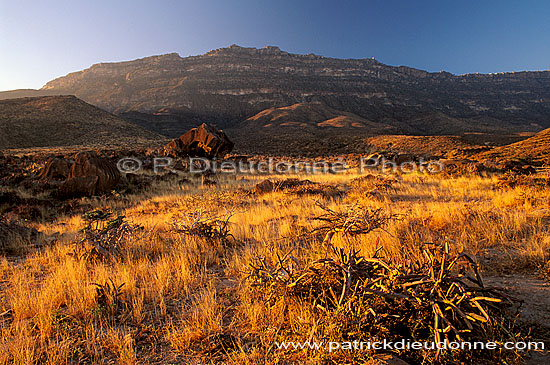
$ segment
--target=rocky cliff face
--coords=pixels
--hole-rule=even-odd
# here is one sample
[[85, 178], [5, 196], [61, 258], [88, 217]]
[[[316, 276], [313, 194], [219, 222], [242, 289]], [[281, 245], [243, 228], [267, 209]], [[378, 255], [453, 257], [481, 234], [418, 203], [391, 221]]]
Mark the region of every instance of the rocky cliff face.
[[370, 121], [402, 127], [407, 121], [429, 113], [441, 113], [452, 118], [473, 118], [520, 130], [539, 130], [550, 125], [550, 71], [491, 74], [472, 74], [457, 76], [446, 72], [432, 73], [406, 67], [391, 67], [370, 59], [336, 59], [313, 55], [290, 54], [274, 47], [259, 49], [232, 46], [209, 52], [203, 55], [183, 58], [174, 53], [126, 62], [96, 64], [88, 69], [53, 80], [45, 85], [41, 91], [73, 94], [90, 103], [115, 113], [136, 112], [161, 115], [184, 115], [191, 118], [206, 118], [224, 127], [231, 127], [265, 109], [287, 106], [297, 103], [318, 102], [337, 110], [353, 113]]

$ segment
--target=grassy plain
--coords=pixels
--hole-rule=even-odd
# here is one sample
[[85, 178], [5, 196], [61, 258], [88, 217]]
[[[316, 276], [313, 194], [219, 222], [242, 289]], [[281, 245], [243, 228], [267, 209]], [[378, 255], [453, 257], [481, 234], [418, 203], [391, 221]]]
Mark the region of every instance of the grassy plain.
[[[422, 174], [381, 175], [377, 180], [353, 180], [362, 176], [354, 172], [341, 174], [280, 176], [251, 175], [221, 176], [214, 187], [192, 183], [180, 184], [176, 179], [159, 183], [147, 191], [131, 196], [114, 196], [107, 199], [84, 199], [94, 208], [124, 216], [130, 228], [112, 257], [75, 254], [91, 249], [83, 247], [81, 229], [88, 224], [80, 215], [59, 217], [56, 221], [39, 223], [36, 228], [48, 234], [60, 233], [58, 240], [38, 250], [31, 250], [24, 256], [0, 258], [0, 363], [219, 363], [249, 364], [304, 363], [384, 363], [391, 356], [401, 357], [400, 353], [388, 354], [366, 351], [282, 350], [273, 345], [278, 341], [343, 341], [355, 338], [366, 339], [361, 326], [355, 326], [357, 333], [346, 332], [341, 309], [322, 311], [305, 297], [285, 298], [270, 285], [259, 286], [248, 277], [259, 256], [266, 262], [276, 263], [290, 252], [296, 266], [304, 267], [316, 260], [331, 256], [324, 235], [315, 230], [324, 223], [315, 219], [330, 210], [343, 213], [354, 207], [379, 212], [391, 218], [380, 228], [354, 236], [336, 232], [330, 243], [337, 248], [360, 250], [360, 255], [371, 258], [377, 250], [396, 266], [421, 257], [424, 243], [448, 244], [451, 252], [466, 252], [480, 264], [482, 276], [495, 277], [509, 275], [544, 276], [550, 247], [550, 186], [533, 183], [529, 178], [513, 187], [496, 176], [470, 176], [452, 177]], [[277, 191], [257, 195], [253, 186], [267, 178], [274, 180], [292, 177], [323, 183], [330, 193]], [[229, 222], [219, 234], [202, 235], [188, 230], [193, 223], [210, 222], [207, 218], [218, 218], [218, 223]], [[513, 354], [495, 354], [489, 361], [514, 358]], [[404, 354], [405, 359], [413, 363], [419, 360]], [[434, 321], [431, 317], [419, 320]]]

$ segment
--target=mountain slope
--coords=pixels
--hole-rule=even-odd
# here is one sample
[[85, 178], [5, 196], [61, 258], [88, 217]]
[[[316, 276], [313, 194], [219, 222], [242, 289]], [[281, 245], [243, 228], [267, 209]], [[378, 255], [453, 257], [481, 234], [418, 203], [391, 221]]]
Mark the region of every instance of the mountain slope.
[[453, 150], [462, 149], [472, 149], [482, 147], [468, 143], [463, 138], [456, 136], [419, 136], [397, 135], [385, 135], [368, 138], [365, 142], [379, 150], [388, 150], [400, 153], [407, 153], [420, 156], [434, 156], [441, 157]]
[[30, 97], [49, 96], [60, 95], [54, 90], [42, 90], [28, 89], [16, 89], [18, 90], [13, 90], [0, 92], [0, 100], [1, 100]]
[[300, 103], [278, 108], [269, 108], [247, 119], [230, 129], [225, 130], [228, 135], [234, 142], [238, 151], [244, 153], [265, 153], [281, 155], [287, 154], [328, 155], [339, 153], [352, 153], [364, 150], [363, 138], [383, 133], [393, 133], [397, 130], [389, 125], [369, 121], [352, 113], [340, 111], [329, 107], [319, 102]]
[[41, 97], [9, 99], [0, 101], [0, 149], [17, 148], [68, 146], [122, 146], [130, 144], [135, 146], [150, 141], [159, 141], [164, 139], [160, 135], [141, 128], [118, 117], [93, 106], [73, 96], [45, 96]]
[[508, 145], [495, 148], [490, 151], [475, 156], [479, 159], [492, 158], [501, 158], [503, 159], [518, 158], [529, 160], [541, 164], [550, 164], [550, 128], [549, 128], [531, 137], [519, 142]]
[[388, 133], [394, 129], [391, 126], [373, 122], [360, 117], [351, 113], [339, 111], [317, 102], [318, 103], [299, 103], [284, 107], [278, 108], [269, 108], [251, 117], [247, 118], [244, 122], [240, 124], [240, 128], [255, 129], [259, 128], [268, 129], [291, 127], [305, 128], [312, 130], [327, 128], [334, 128], [335, 132], [358, 130], [365, 131], [375, 134], [387, 132]]
[[[222, 127], [232, 127], [265, 109], [282, 107], [299, 103], [320, 102], [331, 108], [351, 113], [373, 122], [403, 126], [425, 115], [443, 115], [464, 121], [466, 128], [477, 127], [479, 120], [489, 121], [487, 129], [491, 131], [511, 130], [539, 131], [550, 126], [550, 72], [518, 72], [514, 73], [453, 75], [445, 72], [433, 73], [401, 66], [397, 67], [388, 66], [372, 59], [336, 59], [313, 55], [290, 54], [272, 46], [261, 49], [232, 46], [209, 52], [203, 55], [183, 58], [176, 54], [161, 55], [125, 62], [96, 64], [88, 69], [61, 77], [46, 84], [39, 92], [54, 92], [75, 95], [92, 104], [115, 113], [138, 112], [151, 115], [168, 110], [173, 115], [185, 115], [184, 120], [207, 120]], [[443, 125], [439, 126], [440, 119], [419, 121], [419, 126], [408, 126], [412, 133], [442, 133]]]

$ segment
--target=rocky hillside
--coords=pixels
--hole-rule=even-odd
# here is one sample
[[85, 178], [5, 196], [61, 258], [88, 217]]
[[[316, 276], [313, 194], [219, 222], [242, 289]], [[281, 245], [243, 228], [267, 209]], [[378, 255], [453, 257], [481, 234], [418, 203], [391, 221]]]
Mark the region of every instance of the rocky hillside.
[[[39, 93], [51, 92], [73, 94], [92, 104], [115, 113], [141, 113], [140, 121], [146, 126], [150, 120], [161, 121], [152, 115], [169, 116], [171, 131], [179, 120], [209, 121], [225, 128], [232, 127], [266, 109], [286, 107], [298, 103], [320, 102], [333, 109], [354, 114], [366, 120], [398, 128], [404, 133], [427, 134], [448, 134], [465, 130], [481, 132], [539, 131], [550, 126], [550, 72], [521, 72], [511, 73], [454, 75], [446, 72], [432, 73], [407, 67], [394, 67], [385, 65], [373, 59], [334, 59], [311, 54], [305, 55], [289, 54], [274, 46], [260, 49], [231, 46], [201, 55], [183, 58], [174, 53], [126, 62], [96, 64], [88, 69], [61, 77], [46, 84]], [[447, 126], [456, 125], [458, 120], [461, 127], [455, 130], [447, 130]], [[163, 124], [158, 122], [155, 128], [162, 130]]]
[[505, 159], [524, 159], [536, 164], [545, 164], [550, 165], [550, 129], [547, 129], [531, 137], [524, 140], [509, 145], [498, 147], [487, 152], [482, 153], [475, 157], [481, 160], [488, 158]]
[[483, 149], [484, 146], [475, 145], [467, 142], [462, 137], [456, 136], [419, 136], [397, 135], [386, 135], [368, 138], [365, 142], [377, 150], [385, 150], [400, 153], [405, 153], [427, 157], [443, 157], [454, 151], [460, 150], [465, 151], [470, 150]]
[[144, 129], [89, 104], [73, 96], [46, 96], [42, 97], [9, 99], [0, 101], [0, 149], [19, 148], [70, 146], [97, 146], [108, 147], [145, 144], [156, 141], [162, 141], [163, 137], [155, 133]]
[[286, 155], [294, 153], [298, 155], [331, 155], [339, 153], [351, 153], [364, 152], [365, 148], [363, 137], [387, 133], [395, 133], [397, 129], [389, 125], [370, 121], [352, 113], [340, 111], [329, 107], [319, 102], [312, 102], [308, 103], [298, 103], [288, 106], [277, 108], [268, 108], [225, 131], [235, 143], [237, 151], [243, 153], [267, 153], [277, 155]]
[[242, 128], [252, 129], [293, 128], [312, 130], [324, 129], [359, 130], [367, 130], [374, 134], [390, 133], [396, 130], [390, 125], [372, 122], [356, 115], [352, 113], [339, 111], [318, 102], [310, 103], [299, 103], [284, 107], [278, 108], [269, 108], [245, 120], [240, 126]]

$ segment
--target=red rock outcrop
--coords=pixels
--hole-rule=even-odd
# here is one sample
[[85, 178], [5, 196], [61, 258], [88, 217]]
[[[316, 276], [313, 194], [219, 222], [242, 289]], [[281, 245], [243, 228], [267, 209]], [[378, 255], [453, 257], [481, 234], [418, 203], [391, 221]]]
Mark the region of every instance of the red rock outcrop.
[[96, 152], [80, 152], [75, 157], [75, 161], [66, 180], [60, 188], [60, 193], [64, 196], [76, 196], [83, 195], [90, 196], [95, 194], [108, 192], [116, 186], [120, 180], [121, 176], [116, 166], [110, 161], [104, 158], [99, 157]]
[[163, 152], [165, 156], [177, 157], [188, 156], [195, 157], [222, 158], [233, 149], [234, 145], [225, 134], [223, 131], [219, 130], [212, 126], [203, 123], [202, 125], [187, 132], [178, 138], [173, 140], [164, 147]]
[[71, 164], [68, 160], [61, 158], [49, 158], [44, 168], [39, 175], [39, 178], [47, 180], [51, 179], [58, 180], [65, 180], [69, 175], [71, 168]]

